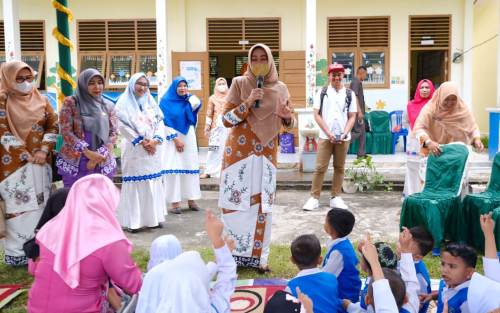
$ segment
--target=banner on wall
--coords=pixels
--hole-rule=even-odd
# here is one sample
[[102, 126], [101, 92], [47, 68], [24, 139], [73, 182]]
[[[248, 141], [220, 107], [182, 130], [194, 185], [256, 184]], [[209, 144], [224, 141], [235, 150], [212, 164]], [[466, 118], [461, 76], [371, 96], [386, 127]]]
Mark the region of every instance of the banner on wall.
[[201, 90], [202, 86], [201, 81], [202, 81], [201, 70], [201, 61], [180, 61], [180, 75], [184, 77], [187, 81], [189, 90]]

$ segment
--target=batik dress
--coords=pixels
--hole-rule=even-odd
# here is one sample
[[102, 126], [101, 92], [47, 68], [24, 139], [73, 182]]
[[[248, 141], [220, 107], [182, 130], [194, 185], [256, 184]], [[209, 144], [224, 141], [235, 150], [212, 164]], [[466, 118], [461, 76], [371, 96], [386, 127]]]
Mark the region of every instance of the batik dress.
[[6, 225], [7, 232], [4, 245], [5, 253], [5, 262], [10, 265], [22, 265], [27, 264], [27, 259], [22, 248], [24, 243], [34, 237], [34, 229], [42, 213], [49, 196], [52, 179], [52, 173], [50, 165], [46, 164], [42, 166], [30, 163], [26, 160], [38, 150], [52, 151], [56, 142], [58, 130], [57, 116], [47, 100], [44, 117], [33, 125], [29, 134], [25, 140], [25, 144], [20, 143], [10, 130], [6, 115], [6, 101], [0, 101], [0, 153], [1, 157], [0, 164], [0, 197], [5, 201]]
[[[244, 104], [236, 105], [227, 102], [224, 109], [223, 123], [227, 127], [231, 127], [225, 147], [222, 168], [219, 199], [219, 206], [222, 210], [222, 217], [226, 231], [235, 241], [236, 247], [232, 254], [238, 266], [255, 267], [264, 267], [268, 264], [269, 249], [271, 237], [272, 209], [275, 201], [278, 134], [264, 146], [252, 130], [250, 125], [246, 119], [249, 114], [249, 110]], [[287, 128], [293, 127], [293, 121]]]

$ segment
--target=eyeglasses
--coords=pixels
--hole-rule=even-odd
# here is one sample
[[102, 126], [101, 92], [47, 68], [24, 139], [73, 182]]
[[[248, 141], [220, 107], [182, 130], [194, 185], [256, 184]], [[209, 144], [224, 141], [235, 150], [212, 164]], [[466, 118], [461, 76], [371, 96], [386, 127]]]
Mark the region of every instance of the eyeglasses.
[[28, 75], [26, 76], [16, 76], [15, 80], [16, 80], [17, 83], [22, 83], [26, 81], [31, 82], [34, 80], [34, 76], [32, 75]]
[[149, 84], [146, 83], [136, 82], [136, 85], [140, 87], [140, 88], [144, 88], [148, 89], [149, 88]]

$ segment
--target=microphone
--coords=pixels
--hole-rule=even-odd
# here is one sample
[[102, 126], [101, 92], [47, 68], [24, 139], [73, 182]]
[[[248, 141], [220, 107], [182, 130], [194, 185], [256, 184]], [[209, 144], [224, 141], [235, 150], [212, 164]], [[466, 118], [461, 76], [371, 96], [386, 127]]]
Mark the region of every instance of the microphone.
[[[257, 77], [257, 88], [262, 88], [264, 83], [264, 76], [260, 75], [258, 76]], [[256, 100], [255, 102], [255, 106], [253, 107], [258, 108], [259, 108], [260, 104], [260, 100]]]

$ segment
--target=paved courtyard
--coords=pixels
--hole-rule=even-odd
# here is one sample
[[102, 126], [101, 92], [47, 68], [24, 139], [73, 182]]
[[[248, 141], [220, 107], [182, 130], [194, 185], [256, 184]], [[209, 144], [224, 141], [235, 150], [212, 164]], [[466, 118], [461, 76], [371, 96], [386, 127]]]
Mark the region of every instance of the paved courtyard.
[[[358, 240], [369, 230], [375, 239], [381, 239], [391, 241], [396, 241], [398, 234], [399, 214], [401, 206], [401, 192], [379, 192], [342, 195], [345, 201], [356, 216], [356, 224], [350, 239]], [[328, 209], [328, 192], [325, 191], [321, 201], [322, 206], [318, 211], [310, 212], [303, 211], [301, 207], [310, 195], [308, 191], [298, 190], [278, 190], [277, 195], [277, 203], [273, 212], [272, 242], [276, 244], [289, 244], [297, 235], [307, 233], [316, 233], [324, 243], [327, 238], [323, 230], [324, 218]], [[154, 238], [163, 234], [173, 234], [177, 236], [185, 248], [193, 248], [209, 245], [204, 228], [204, 212], [195, 212], [184, 210], [182, 215], [169, 214], [164, 228], [144, 231], [136, 234], [126, 234], [133, 242], [135, 247], [148, 248]], [[213, 209], [217, 212], [218, 191], [202, 191], [203, 199], [198, 202], [200, 207]]]

